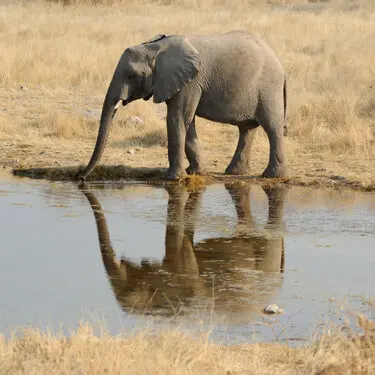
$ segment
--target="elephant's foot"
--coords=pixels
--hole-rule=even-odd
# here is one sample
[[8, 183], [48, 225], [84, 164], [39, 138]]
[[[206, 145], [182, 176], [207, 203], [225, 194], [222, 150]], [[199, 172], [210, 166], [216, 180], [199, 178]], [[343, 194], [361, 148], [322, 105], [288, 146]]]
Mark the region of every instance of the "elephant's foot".
[[179, 180], [185, 177], [186, 177], [187, 174], [185, 170], [181, 168], [179, 169], [173, 169], [169, 168], [166, 174], [162, 178], [163, 180], [174, 181]]
[[288, 170], [287, 166], [282, 164], [277, 166], [269, 164], [265, 170], [264, 171], [262, 175], [263, 178], [283, 178], [288, 177]]
[[207, 172], [205, 168], [201, 166], [197, 165], [188, 165], [190, 166], [186, 169], [186, 173], [189, 175], [200, 175], [202, 176], [207, 175]]
[[225, 174], [232, 175], [246, 175], [250, 174], [250, 165], [249, 165], [246, 163], [238, 163], [234, 164], [230, 163], [226, 169], [225, 172]]

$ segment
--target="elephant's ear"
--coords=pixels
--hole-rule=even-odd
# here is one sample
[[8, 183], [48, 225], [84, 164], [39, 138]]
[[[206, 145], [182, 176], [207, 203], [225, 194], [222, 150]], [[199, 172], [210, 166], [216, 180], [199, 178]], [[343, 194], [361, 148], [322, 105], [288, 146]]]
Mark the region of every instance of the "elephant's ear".
[[155, 70], [153, 94], [153, 101], [156, 103], [160, 103], [169, 99], [178, 92], [189, 82], [194, 79], [199, 70], [199, 63], [198, 52], [186, 37], [171, 37], [162, 47], [156, 57], [155, 64]]
[[144, 45], [147, 45], [148, 44], [157, 42], [165, 38], [167, 36], [164, 34], [159, 34], [150, 39], [145, 42], [141, 43]]

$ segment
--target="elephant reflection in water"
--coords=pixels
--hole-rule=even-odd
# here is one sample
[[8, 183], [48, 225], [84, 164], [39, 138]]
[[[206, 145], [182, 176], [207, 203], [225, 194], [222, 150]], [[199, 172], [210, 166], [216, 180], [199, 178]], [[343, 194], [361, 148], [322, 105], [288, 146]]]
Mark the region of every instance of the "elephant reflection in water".
[[94, 212], [103, 262], [115, 296], [124, 310], [130, 310], [148, 314], [172, 315], [190, 312], [192, 308], [200, 310], [213, 304], [215, 312], [220, 315], [234, 315], [247, 318], [262, 308], [281, 285], [284, 265], [284, 240], [281, 232], [284, 200], [286, 193], [286, 187], [263, 187], [268, 199], [268, 220], [263, 230], [258, 230], [251, 214], [250, 205], [251, 184], [237, 183], [224, 185], [233, 200], [237, 215], [237, 223], [235, 231], [231, 237], [212, 238], [194, 244], [194, 230], [201, 206], [204, 190], [190, 192], [183, 186], [174, 184], [165, 186], [169, 196], [168, 201], [165, 246], [165, 256], [161, 264], [142, 261], [140, 265], [136, 265], [125, 259], [118, 260], [111, 244], [105, 217], [98, 201], [92, 192], [83, 190]]

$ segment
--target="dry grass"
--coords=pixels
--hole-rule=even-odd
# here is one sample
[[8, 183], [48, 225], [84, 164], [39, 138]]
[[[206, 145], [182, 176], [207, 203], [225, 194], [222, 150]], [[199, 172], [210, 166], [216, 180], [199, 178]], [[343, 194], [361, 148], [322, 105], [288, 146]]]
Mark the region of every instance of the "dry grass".
[[[277, 52], [285, 65], [289, 82], [289, 106], [288, 111], [289, 135], [287, 142], [288, 157], [292, 176], [307, 179], [341, 175], [367, 187], [375, 182], [375, 167], [372, 161], [375, 154], [375, 8], [373, 0], [365, 0], [357, 4], [346, 0], [317, 1], [251, 0], [208, 0], [200, 2], [195, 0], [145, 0], [141, 1], [103, 0], [75, 0], [47, 1], [37, 0], [31, 2], [11, 1], [0, 4], [0, 66], [0, 163], [12, 166], [54, 166], [78, 165], [87, 163], [94, 145], [103, 98], [120, 54], [127, 46], [139, 43], [158, 33], [211, 33], [242, 29], [261, 34]], [[139, 101], [121, 110], [114, 124], [107, 149], [102, 160], [106, 164], [123, 164], [129, 167], [165, 168], [167, 164], [166, 148], [165, 107]], [[202, 143], [207, 166], [210, 172], [223, 172], [230, 159], [236, 144], [237, 130], [228, 126], [215, 124], [199, 119], [197, 127]], [[259, 131], [254, 146], [252, 165], [254, 174], [260, 174], [266, 165], [268, 154], [268, 145], [264, 132]], [[136, 147], [135, 154], [126, 153]], [[133, 121], [138, 116], [142, 121]]]
[[206, 181], [204, 177], [197, 175], [189, 175], [184, 178], [182, 182], [186, 187], [189, 190], [197, 190], [201, 188], [206, 185]]
[[25, 374], [29, 375], [58, 374], [184, 374], [317, 374], [323, 375], [370, 374], [375, 372], [375, 324], [359, 316], [359, 325], [366, 333], [361, 335], [344, 335], [337, 330], [333, 333], [328, 331], [320, 338], [307, 345], [295, 348], [279, 344], [245, 344], [233, 346], [223, 346], [214, 344], [209, 341], [209, 334], [191, 336], [178, 329], [157, 332], [143, 331], [134, 335], [121, 335], [113, 337], [103, 331], [99, 336], [95, 335], [90, 325], [84, 324], [68, 338], [60, 334], [44, 333], [31, 328], [15, 331], [10, 339], [0, 338], [0, 372], [6, 374]]

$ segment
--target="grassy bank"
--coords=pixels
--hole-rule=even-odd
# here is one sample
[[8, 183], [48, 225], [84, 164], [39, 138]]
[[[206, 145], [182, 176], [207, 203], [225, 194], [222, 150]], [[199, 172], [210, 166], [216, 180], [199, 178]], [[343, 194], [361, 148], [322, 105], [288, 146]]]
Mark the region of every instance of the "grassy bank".
[[223, 346], [210, 343], [208, 335], [190, 336], [178, 330], [159, 332], [155, 335], [145, 331], [134, 336], [121, 335], [114, 337], [104, 333], [98, 338], [89, 325], [83, 325], [68, 338], [61, 335], [43, 333], [33, 329], [20, 330], [9, 339], [0, 339], [0, 373], [5, 374], [25, 374], [29, 375], [58, 374], [185, 374], [311, 374], [321, 375], [373, 374], [375, 370], [375, 345], [373, 324], [363, 318], [360, 323], [365, 331], [366, 335], [349, 337], [338, 333], [327, 333], [321, 338], [307, 345], [294, 349], [284, 344], [245, 344], [233, 346]]
[[[45, 167], [75, 166], [86, 164], [93, 150], [103, 98], [120, 54], [127, 46], [139, 43], [159, 33], [212, 33], [240, 29], [257, 32], [266, 39], [282, 59], [288, 75], [289, 87], [289, 104], [288, 111], [289, 135], [286, 139], [291, 176], [309, 181], [326, 180], [338, 175], [360, 186], [367, 187], [375, 184], [374, 147], [375, 117], [375, 8], [372, 0], [355, 3], [343, 0], [333, 0], [326, 2], [267, 1], [215, 0], [200, 2], [194, 0], [168, 1], [143, 0], [139, 1], [108, 1], [101, 5], [94, 1], [60, 1], [5, 2], [0, 5], [0, 46], [2, 51], [0, 62], [0, 164], [12, 167]], [[167, 164], [165, 106], [147, 102], [135, 102], [120, 111], [112, 129], [109, 142], [101, 162], [107, 165], [121, 164], [131, 168], [166, 168]], [[233, 153], [237, 139], [237, 130], [230, 126], [214, 124], [198, 118], [198, 133], [202, 143], [205, 161], [210, 172], [223, 172]], [[252, 165], [254, 175], [259, 175], [266, 165], [268, 157], [268, 143], [263, 131], [259, 130], [254, 146]]]

